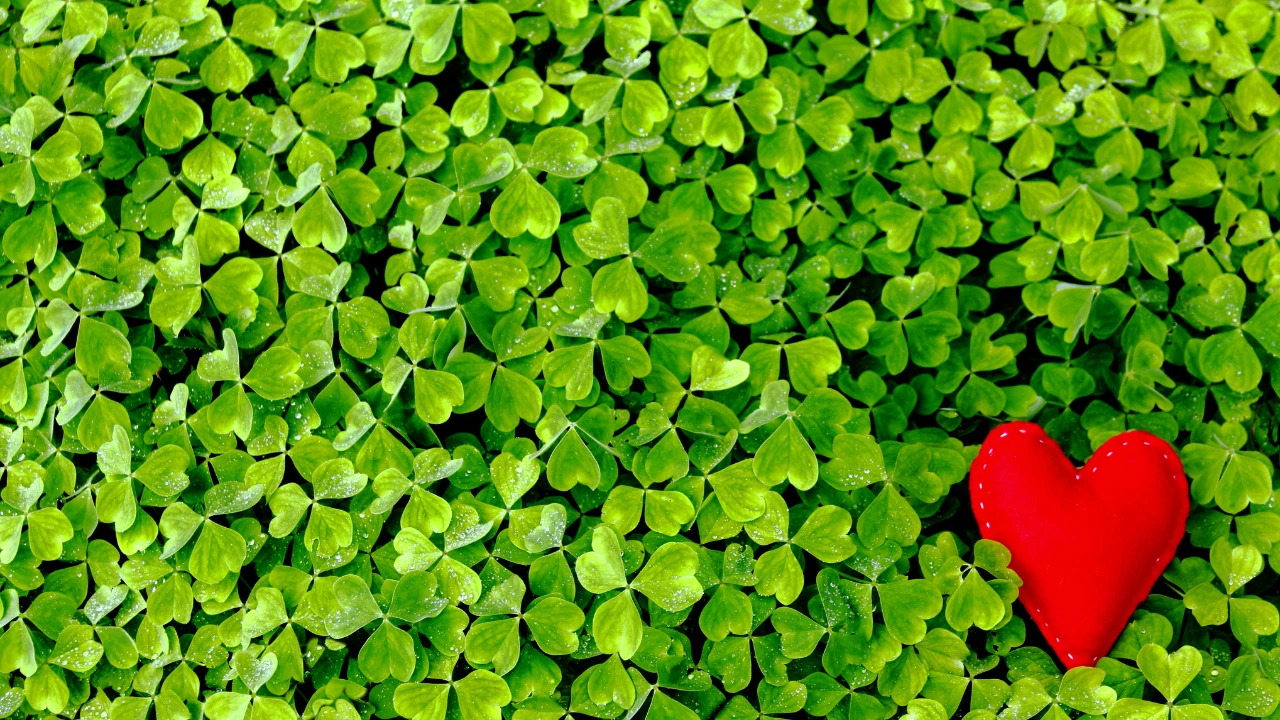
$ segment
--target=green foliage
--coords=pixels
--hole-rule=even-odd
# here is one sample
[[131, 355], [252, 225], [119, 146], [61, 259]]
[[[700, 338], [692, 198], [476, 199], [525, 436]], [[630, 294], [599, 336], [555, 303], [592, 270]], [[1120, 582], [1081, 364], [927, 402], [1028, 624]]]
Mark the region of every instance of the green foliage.
[[[0, 5], [0, 539], [0, 718], [428, 720], [744, 720], [780, 716], [929, 720], [1213, 720], [1274, 717], [1280, 707], [1280, 613], [1274, 605], [1280, 541], [1273, 458], [1280, 449], [1280, 139], [1280, 29], [1273, 4], [1256, 0], [1106, 2], [975, 0], [571, 0], [455, 2], [344, 0], [28, 0]], [[1148, 430], [1179, 447], [1195, 505], [1183, 550], [1099, 667], [1060, 671], [1022, 611], [1008, 550], [980, 537], [966, 510], [965, 472], [988, 428], [1009, 418], [1039, 421], [1077, 462], [1125, 429]]]

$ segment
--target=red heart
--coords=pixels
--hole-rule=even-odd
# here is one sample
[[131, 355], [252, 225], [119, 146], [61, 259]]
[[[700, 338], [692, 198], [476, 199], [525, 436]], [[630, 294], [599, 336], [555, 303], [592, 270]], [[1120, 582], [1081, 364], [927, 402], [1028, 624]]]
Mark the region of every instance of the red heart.
[[1011, 567], [1024, 581], [1018, 597], [1066, 667], [1095, 664], [1110, 648], [1172, 558], [1184, 534], [1189, 508], [1188, 487], [1180, 460], [1170, 444], [1141, 430], [1122, 433], [1105, 442], [1079, 471], [1037, 424], [1015, 421], [993, 429], [972, 465], [970, 486], [973, 509], [983, 537], [1000, 542], [1012, 552]]

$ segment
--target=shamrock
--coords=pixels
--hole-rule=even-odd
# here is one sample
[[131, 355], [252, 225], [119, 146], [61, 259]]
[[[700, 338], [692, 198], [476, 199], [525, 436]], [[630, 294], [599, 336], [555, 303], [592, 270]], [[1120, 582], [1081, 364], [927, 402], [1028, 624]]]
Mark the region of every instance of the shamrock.
[[447, 326], [447, 322], [436, 320], [423, 312], [410, 315], [398, 332], [401, 347], [409, 357], [408, 361], [398, 356], [391, 358], [383, 374], [382, 389], [392, 397], [398, 395], [409, 378], [413, 378], [414, 407], [419, 417], [430, 423], [442, 423], [450, 417], [455, 406], [463, 405], [467, 395], [462, 379], [468, 376], [459, 372], [464, 361], [460, 357], [455, 374], [430, 367], [418, 367], [427, 359], [437, 357], [434, 346], [438, 326]]
[[593, 611], [591, 633], [596, 644], [606, 653], [616, 653], [623, 659], [630, 659], [639, 648], [644, 627], [632, 595], [633, 591], [641, 593], [667, 612], [676, 612], [692, 605], [702, 594], [702, 586], [694, 576], [698, 563], [696, 553], [684, 543], [676, 542], [664, 544], [652, 555], [634, 580], [628, 581], [623, 559], [622, 547], [614, 530], [601, 526], [592, 533], [591, 549], [578, 558], [575, 569], [579, 581], [588, 592], [600, 594], [616, 590], [623, 591], [596, 605]]
[[964, 471], [964, 461], [953, 448], [926, 446], [918, 443], [898, 447], [892, 475], [888, 472], [882, 449], [873, 438], [846, 432], [834, 438], [832, 460], [821, 468], [821, 476], [824, 481], [838, 488], [858, 488], [882, 482], [882, 488], [869, 508], [858, 518], [858, 535], [861, 541], [872, 547], [878, 546], [887, 540], [901, 544], [912, 540], [919, 534], [919, 519], [911, 505], [904, 500], [899, 487], [926, 502], [938, 497], [944, 487], [959, 478]]
[[301, 288], [295, 311], [285, 324], [284, 334], [293, 349], [306, 359], [309, 378], [314, 385], [333, 371], [332, 343], [336, 324], [337, 338], [344, 351], [356, 357], [369, 358], [375, 354], [379, 339], [390, 333], [390, 320], [384, 307], [367, 296], [359, 296], [346, 301], [338, 301], [338, 297], [353, 271], [348, 263], [339, 263], [325, 251], [319, 248], [304, 247], [289, 251], [284, 258], [283, 268], [286, 285]]
[[629, 227], [625, 204], [615, 197], [602, 197], [597, 200], [589, 222], [573, 227], [573, 239], [586, 255], [598, 260], [605, 260], [624, 254], [624, 259], [602, 267], [595, 273], [592, 284], [592, 296], [596, 310], [602, 313], [614, 313], [625, 322], [633, 322], [643, 315], [648, 306], [648, 293], [631, 257]]
[[699, 628], [713, 641], [720, 642], [730, 635], [744, 635], [751, 631], [751, 601], [740, 586], [752, 586], [760, 580], [754, 573], [755, 558], [745, 545], [733, 544], [727, 547], [725, 554], [726, 566], [719, 585], [704, 606], [698, 620]]
[[[801, 427], [817, 439], [824, 454], [830, 453], [830, 438], [844, 431], [843, 422], [848, 420], [851, 408], [838, 394], [815, 391], [794, 411], [790, 409], [788, 399], [790, 387], [786, 381], [773, 381], [766, 386], [761, 396], [760, 406], [744, 419], [739, 429], [745, 433], [761, 426], [772, 424], [777, 426], [760, 446], [753, 463], [753, 471], [760, 480], [771, 486], [787, 480], [798, 489], [805, 490], [812, 488], [818, 477], [817, 459]], [[774, 422], [783, 417], [781, 424]]]
[[[492, 229], [487, 223], [482, 226], [450, 228], [446, 230], [450, 250], [462, 256], [463, 260], [442, 257], [433, 262], [427, 273], [428, 286], [437, 292], [437, 303], [443, 297], [456, 296], [456, 288], [460, 289], [468, 269], [475, 286], [492, 310], [502, 312], [509, 310], [514, 306], [516, 293], [529, 282], [528, 267], [516, 257], [473, 258], [474, 254], [489, 240]], [[488, 167], [491, 174], [473, 181], [487, 182], [502, 176], [509, 167], [510, 157], [503, 151]], [[484, 162], [484, 151], [479, 151], [466, 160]], [[478, 164], [473, 170], [482, 170]]]
[[[564, 113], [569, 101], [564, 95], [542, 83], [537, 75], [518, 68], [509, 73], [507, 82], [500, 85], [495, 83], [504, 66], [498, 63], [494, 76], [483, 77], [489, 89], [468, 91], [454, 104], [450, 117], [451, 124], [461, 128], [468, 137], [480, 134], [493, 121], [500, 117], [521, 122], [539, 121], [544, 124]], [[490, 115], [495, 102], [501, 115], [496, 117]], [[508, 202], [517, 202], [513, 195]]]
[[[1200, 669], [1202, 662], [1200, 654], [1193, 647], [1185, 646], [1172, 654], [1156, 644], [1146, 644], [1138, 654], [1138, 666], [1144, 678], [1156, 688], [1166, 700], [1165, 704], [1148, 701], [1137, 698], [1123, 698], [1115, 703], [1113, 712], [1138, 712], [1160, 717], [1187, 717], [1191, 716], [1220, 717], [1221, 713], [1217, 707], [1204, 704], [1173, 704]], [[1239, 694], [1248, 695], [1252, 688]], [[1098, 691], [1109, 690], [1104, 687]]]
[[779, 494], [770, 492], [766, 497], [766, 510], [761, 516], [747, 524], [746, 529], [753, 541], [763, 545], [781, 543], [778, 547], [766, 551], [756, 561], [756, 572], [761, 578], [755, 589], [762, 595], [773, 595], [782, 605], [789, 605], [797, 599], [803, 587], [803, 571], [796, 557], [797, 548], [825, 562], [840, 562], [856, 552], [848, 533], [854, 522], [848, 512], [839, 507], [829, 506], [815, 510], [790, 538], [785, 509]]
[[[957, 556], [946, 551], [954, 551], [954, 543], [949, 548], [940, 542], [937, 546], [941, 551], [933, 561], [946, 568], [945, 573], [959, 583], [948, 582], [949, 595], [945, 615], [949, 625], [960, 632], [974, 625], [987, 631], [1005, 623], [1011, 617], [1008, 598], [1014, 596], [1020, 581], [1015, 573], [1007, 568], [1010, 558], [1008, 550], [998, 543], [984, 539], [975, 544], [972, 564], [957, 562]], [[993, 580], [983, 579], [980, 569], [994, 576]]]
[[696, 318], [685, 327], [685, 331], [706, 338], [711, 345], [719, 346], [731, 331], [724, 318], [725, 313], [738, 325], [751, 325], [767, 318], [774, 312], [774, 306], [766, 294], [768, 290], [763, 283], [750, 282], [735, 265], [730, 264], [720, 272], [712, 272], [718, 268], [708, 267], [709, 272], [701, 272], [683, 289], [673, 297], [674, 304], [681, 309], [705, 307], [712, 307], [706, 314]]
[[241, 720], [245, 718], [290, 718], [296, 716], [296, 712], [281, 698], [258, 694], [259, 690], [273, 674], [277, 665], [276, 656], [268, 651], [257, 658], [245, 650], [233, 656], [232, 667], [248, 692], [220, 692], [209, 697], [205, 705], [206, 714], [215, 720]]
[[191, 70], [188, 66], [170, 58], [164, 58], [157, 62], [150, 78], [131, 64], [124, 64], [112, 74], [109, 89], [106, 95], [106, 110], [113, 115], [107, 126], [113, 129], [130, 120], [146, 98], [147, 105], [143, 118], [143, 125], [146, 137], [160, 147], [171, 150], [181, 147], [188, 141], [198, 136], [204, 129], [204, 113], [199, 104], [169, 86], [186, 84], [180, 77]]
[[246, 327], [255, 317], [260, 298], [254, 291], [262, 283], [263, 271], [258, 264], [243, 258], [233, 259], [224, 265], [206, 281], [201, 279], [199, 243], [189, 236], [183, 243], [181, 256], [168, 256], [157, 263], [158, 286], [150, 307], [152, 321], [177, 335], [203, 306], [203, 296], [207, 292], [218, 311], [241, 318], [242, 327]]
[[520, 620], [524, 621], [538, 646], [543, 652], [553, 655], [565, 655], [575, 651], [580, 643], [576, 633], [586, 619], [578, 606], [559, 597], [546, 596], [522, 611], [525, 583], [495, 560], [491, 560], [479, 575], [485, 589], [471, 609], [484, 620], [473, 624], [467, 633], [465, 654], [469, 661], [479, 664], [492, 664], [495, 668], [510, 671], [518, 661], [520, 654]]
[[767, 133], [757, 128], [762, 134], [760, 145], [761, 166], [773, 169], [782, 176], [790, 178], [797, 174], [805, 163], [804, 143], [798, 130], [802, 130], [816, 141], [824, 151], [839, 152], [852, 141], [853, 133], [848, 127], [852, 109], [840, 98], [828, 98], [816, 103], [804, 95], [802, 79], [788, 68], [775, 68], [771, 74], [769, 87], [773, 87], [778, 95], [777, 110], [773, 113], [782, 123], [771, 117], [772, 127]]
[[1169, 31], [1176, 47], [1191, 51], [1208, 47], [1207, 34], [1213, 22], [1200, 6], [1190, 3], [1174, 4], [1170, 7], [1167, 15], [1149, 17], [1127, 29], [1118, 39], [1116, 47], [1118, 55], [1130, 64], [1141, 64], [1147, 74], [1158, 74], [1165, 65], [1165, 47], [1161, 30], [1176, 25], [1178, 29]]
[[452, 7], [448, 5], [417, 8], [409, 19], [415, 40], [419, 44], [422, 62], [435, 63], [441, 59], [452, 43], [454, 28], [461, 13], [463, 46], [467, 56], [483, 63], [495, 62], [503, 46], [510, 45], [516, 38], [514, 25], [507, 11], [498, 4], [484, 3], [468, 6]]
[[137, 469], [132, 466], [132, 449], [129, 434], [118, 424], [112, 428], [111, 440], [101, 444], [98, 450], [98, 468], [105, 478], [97, 490], [97, 505], [100, 517], [107, 521], [114, 521], [119, 531], [131, 527], [138, 515], [137, 499], [132, 481], [137, 480], [151, 496], [171, 498], [187, 487], [190, 481], [186, 472], [190, 463], [189, 456], [180, 447], [174, 446], [169, 450], [155, 452]]
[[1031, 101], [1031, 114], [1012, 98], [1004, 95], [993, 97], [987, 111], [992, 121], [989, 138], [992, 142], [1001, 142], [1013, 137], [1019, 137], [1010, 150], [1008, 162], [1009, 168], [1016, 173], [1025, 174], [1046, 168], [1053, 156], [1055, 147], [1052, 135], [1048, 128], [1063, 124], [1074, 116], [1075, 105], [1056, 84], [1049, 84], [1037, 91]]
[[1004, 318], [997, 313], [983, 319], [972, 331], [968, 356], [967, 378], [964, 361], [955, 356], [949, 357], [940, 370], [935, 388], [942, 392], [953, 392], [959, 387], [956, 397], [958, 408], [962, 415], [969, 416], [979, 413], [995, 415], [1010, 409], [1010, 415], [1017, 411], [1010, 408], [1010, 395], [1013, 394], [1013, 404], [1018, 404], [1028, 388], [1016, 388], [1004, 389], [977, 374], [978, 372], [999, 370], [1014, 362], [1018, 353], [1025, 345], [1025, 337], [1019, 335], [1003, 336], [997, 340], [991, 340], [995, 330], [1003, 324]]
[[361, 649], [358, 659], [360, 670], [372, 678], [386, 679], [389, 675], [403, 681], [412, 676], [415, 660], [412, 639], [408, 632], [396, 626], [395, 620], [413, 622], [432, 616], [431, 607], [424, 605], [423, 591], [432, 585], [429, 575], [408, 573], [397, 586], [387, 610], [383, 612], [365, 584], [357, 577], [348, 576], [337, 580], [330, 587], [336, 606], [325, 622], [331, 637], [339, 639], [347, 637], [364, 626], [381, 619], [377, 628], [367, 639]]
[[[314, 38], [313, 60], [311, 71], [317, 78], [329, 83], [341, 83], [346, 79], [350, 70], [364, 64], [366, 57], [365, 48], [358, 38], [346, 32], [320, 27], [324, 23], [336, 21], [352, 13], [352, 8], [338, 6], [321, 12], [312, 11], [310, 23], [294, 20], [287, 21], [277, 31], [271, 48], [277, 56], [287, 62], [287, 70], [290, 74], [296, 70], [305, 58]], [[270, 17], [273, 26], [276, 18]]]
[[791, 332], [761, 337], [769, 343], [753, 343], [742, 352], [743, 360], [751, 366], [753, 383], [765, 383], [777, 379], [780, 374], [781, 359], [786, 358], [788, 379], [796, 391], [808, 395], [826, 386], [830, 375], [835, 373], [840, 367], [838, 346], [830, 337], [822, 336], [790, 342], [794, 336]]
[[[433, 102], [416, 95], [411, 99], [402, 91], [397, 91], [392, 100], [382, 104], [377, 108], [376, 117], [381, 123], [391, 128], [379, 134], [375, 141], [375, 158], [380, 166], [387, 169], [395, 169], [401, 166], [407, 154], [407, 147], [412, 147], [424, 153], [442, 152], [449, 146], [445, 134], [450, 126], [448, 114]], [[435, 185], [429, 181], [422, 180], [422, 185]], [[409, 139], [410, 145], [406, 145], [405, 138]], [[410, 116], [410, 108], [416, 110]]]
[[0, 497], [5, 503], [6, 514], [0, 517], [0, 562], [7, 564], [13, 562], [19, 550], [23, 527], [27, 528], [27, 542], [33, 555], [40, 560], [54, 560], [62, 555], [64, 544], [73, 538], [74, 528], [62, 510], [56, 507], [35, 508], [36, 504], [45, 491], [45, 471], [39, 465], [29, 460], [14, 462], [14, 454], [21, 441], [20, 430], [9, 435], [5, 488], [0, 493]]
[[359, 171], [348, 169], [326, 178], [326, 170], [316, 163], [305, 170], [298, 178], [298, 185], [287, 197], [287, 204], [294, 204], [310, 193], [311, 197], [294, 213], [291, 222], [292, 234], [301, 246], [306, 248], [320, 246], [331, 252], [337, 252], [344, 247], [349, 236], [347, 219], [358, 225], [370, 225], [373, 220], [371, 206], [380, 198], [380, 190], [369, 178]]
[[368, 482], [368, 476], [357, 472], [349, 459], [336, 458], [325, 462], [314, 470], [310, 479], [313, 491], [310, 495], [298, 483], [289, 483], [281, 486], [268, 498], [273, 515], [269, 530], [272, 537], [286, 537], [292, 534], [305, 515], [308, 519], [304, 535], [305, 546], [324, 556], [331, 556], [353, 542], [353, 525], [348, 511], [321, 504], [321, 501], [348, 498], [360, 492]]
[[671, 113], [668, 99], [660, 86], [651, 80], [632, 79], [632, 75], [645, 68], [651, 61], [651, 54], [646, 51], [636, 57], [621, 62], [610, 57], [605, 66], [622, 76], [584, 74], [574, 82], [570, 97], [575, 105], [583, 111], [583, 123], [589, 125], [607, 116], [614, 107], [621, 90], [622, 103], [618, 117], [627, 132], [639, 137], [645, 137], [651, 134], [656, 124], [666, 121]]
[[[642, 508], [645, 525], [654, 531], [668, 536], [677, 535], [684, 526], [692, 522], [697, 513], [690, 498], [678, 489], [656, 490], [619, 486], [612, 490], [602, 510], [602, 519], [624, 534], [634, 530], [641, 520]], [[677, 438], [665, 446], [659, 445], [645, 458], [646, 466], [650, 463], [658, 467], [663, 463], [675, 461], [678, 465], [678, 457], [685, 453]], [[668, 487], [679, 487], [674, 481]], [[687, 472], [687, 454], [685, 458], [685, 469]], [[675, 439], [674, 432], [667, 435]], [[654, 457], [655, 452], [661, 456]], [[674, 459], [668, 456], [675, 455]]]
[[699, 0], [691, 9], [703, 23], [714, 30], [709, 48], [712, 68], [721, 77], [737, 75], [747, 78], [755, 77], [763, 70], [767, 53], [763, 41], [750, 26], [750, 20], [754, 20], [773, 31], [787, 35], [799, 35], [812, 28], [816, 20], [805, 12], [800, 5], [781, 0], [773, 0], [748, 12], [744, 8], [742, 4], [731, 0]]
[[931, 273], [923, 272], [911, 278], [897, 277], [884, 285], [881, 302], [897, 319], [877, 322], [871, 327], [869, 352], [884, 358], [892, 374], [902, 373], [910, 360], [923, 367], [936, 367], [946, 361], [950, 355], [949, 342], [961, 334], [956, 317], [942, 310], [923, 310], [921, 315], [906, 320], [908, 315], [924, 308], [936, 292], [937, 284]]
[[160, 531], [166, 538], [164, 556], [170, 556], [178, 552], [195, 534], [199, 532], [190, 556], [189, 565], [192, 576], [203, 582], [217, 584], [229, 575], [238, 573], [247, 553], [247, 542], [239, 532], [212, 521], [215, 516], [232, 514], [251, 507], [263, 497], [266, 489], [263, 485], [229, 482], [220, 484], [205, 493], [203, 517], [181, 502], [168, 506], [161, 517]]
[[544, 372], [550, 386], [564, 388], [568, 400], [578, 400], [586, 397], [593, 387], [595, 349], [599, 348], [606, 378], [610, 387], [620, 389], [628, 388], [636, 377], [642, 378], [650, 372], [651, 364], [647, 353], [639, 342], [626, 334], [602, 339], [598, 337], [609, 322], [610, 316], [591, 309], [574, 322], [558, 325], [554, 330], [557, 337], [587, 339], [585, 343], [562, 346], [548, 354], [544, 363]]
[[0, 128], [0, 150], [21, 159], [17, 162], [8, 163], [0, 176], [0, 191], [8, 200], [24, 207], [31, 202], [35, 192], [34, 169], [45, 182], [58, 183], [69, 181], [79, 176], [81, 172], [81, 165], [77, 158], [81, 150], [80, 140], [74, 132], [64, 130], [57, 133], [33, 152], [33, 143], [36, 137], [45, 128], [37, 125], [36, 116], [28, 107], [22, 107], [13, 113], [8, 124]]
[[709, 108], [703, 113], [701, 135], [709, 146], [724, 148], [727, 152], [735, 153], [742, 149], [745, 135], [739, 112], [745, 115], [755, 131], [770, 136], [777, 128], [776, 116], [783, 106], [782, 95], [774, 86], [762, 84], [736, 100], [731, 96], [738, 86], [736, 81], [714, 94], [727, 100], [722, 104]]

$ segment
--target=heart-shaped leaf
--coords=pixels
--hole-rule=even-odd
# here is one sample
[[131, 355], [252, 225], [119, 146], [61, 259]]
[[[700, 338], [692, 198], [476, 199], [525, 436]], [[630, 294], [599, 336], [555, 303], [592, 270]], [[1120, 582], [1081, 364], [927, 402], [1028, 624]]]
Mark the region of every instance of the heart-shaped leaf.
[[491, 141], [482, 146], [471, 143], [464, 143], [457, 146], [453, 154], [453, 161], [459, 192], [464, 192], [490, 185], [506, 177], [514, 168], [514, 161], [506, 146], [496, 141]]
[[577, 560], [576, 569], [579, 582], [590, 592], [598, 594], [626, 586], [626, 573], [623, 565], [622, 550], [614, 531], [606, 527], [599, 527], [593, 532], [591, 545], [592, 550], [581, 555]]
[[277, 656], [271, 652], [267, 652], [256, 658], [249, 653], [241, 651], [234, 654], [231, 664], [236, 671], [238, 678], [248, 687], [250, 691], [256, 693], [274, 674], [278, 665]]
[[584, 253], [596, 259], [605, 259], [626, 253], [630, 250], [629, 241], [628, 218], [624, 204], [618, 199], [611, 197], [604, 197], [597, 200], [592, 210], [591, 221], [574, 227], [573, 236]]
[[567, 127], [555, 127], [541, 131], [535, 140], [526, 167], [541, 170], [551, 175], [567, 178], [579, 178], [590, 174], [600, 162], [588, 154], [590, 143], [586, 135], [578, 129]]
[[527, 231], [537, 238], [549, 238], [558, 228], [561, 216], [560, 207], [554, 196], [534, 179], [527, 170], [521, 170], [514, 180], [508, 185], [494, 202], [490, 217], [494, 229], [504, 237], [513, 238]]
[[751, 365], [741, 360], [729, 360], [709, 346], [701, 345], [694, 351], [691, 362], [692, 384], [691, 389], [698, 391], [716, 391], [728, 389], [746, 381], [751, 372]]

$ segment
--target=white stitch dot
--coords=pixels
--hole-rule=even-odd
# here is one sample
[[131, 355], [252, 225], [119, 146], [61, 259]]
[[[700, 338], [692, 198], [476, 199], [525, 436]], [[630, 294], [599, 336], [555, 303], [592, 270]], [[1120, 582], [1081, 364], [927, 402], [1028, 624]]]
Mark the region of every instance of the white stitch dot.
[[1106, 455], [1106, 457], [1110, 457], [1113, 455], [1113, 451], [1109, 451]]
[[989, 448], [987, 453], [989, 456], [994, 454], [994, 448]]
[[979, 504], [979, 508], [981, 509], [985, 509], [985, 504], [981, 502]]
[[985, 527], [988, 529], [990, 529], [991, 526], [989, 522], [985, 524]]
[[1020, 428], [1019, 431], [1020, 433], [1024, 434], [1028, 431], [1024, 428]]
[[1004, 432], [999, 436], [1002, 438], [1004, 438], [1008, 436], [1008, 431]]

